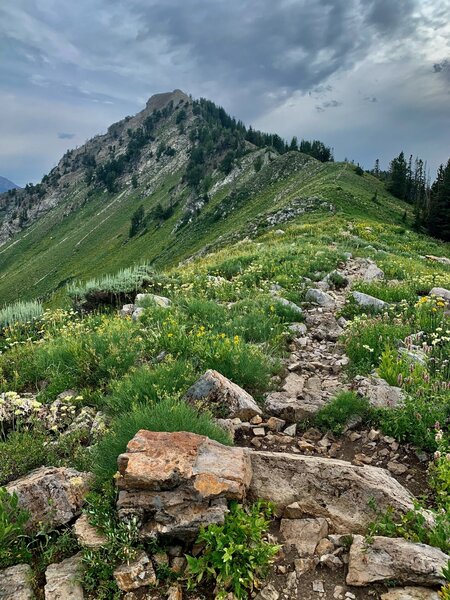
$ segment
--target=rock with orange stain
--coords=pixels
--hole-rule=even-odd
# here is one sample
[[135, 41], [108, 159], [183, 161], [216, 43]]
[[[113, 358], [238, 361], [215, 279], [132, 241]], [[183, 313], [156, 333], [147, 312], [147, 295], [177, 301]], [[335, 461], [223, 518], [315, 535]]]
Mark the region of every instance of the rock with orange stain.
[[117, 482], [120, 491], [118, 502], [119, 515], [123, 518], [137, 517], [141, 525], [141, 532], [144, 537], [153, 537], [157, 535], [173, 536], [190, 540], [195, 537], [200, 527], [222, 522], [227, 511], [227, 500], [232, 499], [243, 500], [251, 479], [251, 465], [246, 449], [228, 447], [200, 435], [184, 432], [153, 432], [140, 430], [128, 444], [127, 451], [118, 458], [119, 472]]

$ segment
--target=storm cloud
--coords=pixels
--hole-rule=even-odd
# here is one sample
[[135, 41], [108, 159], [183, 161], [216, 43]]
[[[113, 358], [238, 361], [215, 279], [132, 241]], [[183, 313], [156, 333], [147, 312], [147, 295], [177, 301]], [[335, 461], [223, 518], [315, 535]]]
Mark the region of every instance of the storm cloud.
[[[450, 128], [450, 87], [448, 61], [450, 54], [449, 0], [253, 0], [77, 0], [3, 0], [0, 6], [0, 107], [3, 115], [0, 121], [0, 173], [22, 184], [40, 179], [56, 162], [69, 145], [81, 144], [89, 137], [105, 130], [110, 123], [141, 109], [151, 94], [176, 88], [214, 100], [247, 123], [291, 137], [316, 137], [335, 147], [336, 158], [352, 158], [369, 167], [378, 156], [385, 162], [402, 149], [427, 157], [433, 169], [449, 156], [448, 135]], [[74, 132], [73, 139], [63, 132]]]

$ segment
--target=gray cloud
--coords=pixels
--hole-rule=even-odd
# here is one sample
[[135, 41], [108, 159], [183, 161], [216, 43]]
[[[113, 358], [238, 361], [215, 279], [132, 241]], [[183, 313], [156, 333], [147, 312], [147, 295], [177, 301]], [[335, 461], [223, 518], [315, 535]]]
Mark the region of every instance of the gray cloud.
[[[389, 135], [400, 124], [392, 119], [402, 118], [394, 107], [407, 104], [411, 136], [416, 131], [417, 153], [427, 145], [414, 115], [418, 114], [433, 126], [437, 118], [446, 119], [442, 106], [443, 94], [448, 101], [448, 70], [442, 57], [450, 54], [448, 16], [450, 0], [244, 0], [214, 1], [196, 0], [79, 0], [61, 4], [56, 0], [6, 0], [0, 4], [0, 100], [5, 108], [0, 126], [1, 138], [11, 140], [7, 151], [0, 149], [0, 162], [19, 183], [38, 178], [55, 163], [66, 148], [67, 137], [62, 138], [54, 133], [76, 131], [79, 142], [105, 129], [112, 122], [141, 108], [150, 94], [177, 88], [213, 99], [240, 118], [254, 124], [260, 122], [287, 135], [303, 135], [308, 128], [302, 117], [311, 108], [315, 128], [314, 137], [327, 139], [338, 107], [340, 122], [348, 110], [347, 133], [342, 136], [349, 144], [361, 136], [376, 115], [379, 120], [375, 129], [381, 154], [383, 130]], [[444, 159], [447, 151], [442, 125], [425, 137], [434, 139]], [[353, 115], [365, 115], [355, 131]], [[287, 121], [280, 124], [277, 116], [281, 110]], [[34, 155], [30, 149], [35, 146], [46, 149]], [[28, 147], [22, 142], [25, 128], [28, 136]], [[17, 107], [25, 106], [26, 122]], [[366, 156], [353, 156], [362, 163]]]
[[75, 137], [75, 133], [60, 132], [59, 131], [57, 135], [59, 139], [72, 139]]

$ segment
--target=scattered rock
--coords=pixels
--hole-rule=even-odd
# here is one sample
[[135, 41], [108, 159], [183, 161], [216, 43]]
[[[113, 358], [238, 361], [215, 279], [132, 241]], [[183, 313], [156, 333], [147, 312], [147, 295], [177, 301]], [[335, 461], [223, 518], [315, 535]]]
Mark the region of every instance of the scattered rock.
[[133, 310], [132, 319], [133, 321], [137, 321], [144, 313], [145, 309], [142, 307], [136, 307], [134, 311]]
[[114, 577], [120, 590], [125, 591], [130, 591], [138, 589], [141, 587], [156, 584], [157, 579], [151, 560], [145, 552], [141, 552], [135, 560], [121, 565], [114, 570]]
[[439, 586], [445, 582], [442, 571], [450, 558], [439, 549], [423, 544], [413, 543], [401, 538], [389, 538], [376, 535], [371, 543], [367, 545], [363, 536], [358, 535], [353, 538], [349, 556], [349, 567], [346, 581], [348, 585], [361, 586], [380, 581], [393, 580], [401, 584], [414, 584], [430, 586]]
[[171, 305], [171, 301], [169, 298], [153, 294], [146, 293], [136, 294], [135, 305], [138, 306], [143, 303], [153, 303], [162, 308], [167, 308]]
[[183, 596], [182, 589], [181, 585], [177, 584], [173, 584], [168, 590], [167, 595], [167, 600], [182, 600]]
[[441, 298], [448, 303], [450, 303], [450, 290], [445, 288], [439, 287], [433, 287], [430, 292], [430, 296], [435, 296]]
[[302, 309], [296, 304], [284, 298], [275, 295], [274, 300], [277, 302], [288, 308], [299, 315], [302, 315], [303, 313]]
[[301, 558], [294, 560], [294, 566], [297, 577], [300, 577], [306, 573], [315, 569], [316, 564], [314, 558]]
[[321, 539], [328, 535], [328, 524], [325, 518], [319, 518], [317, 519], [282, 519], [280, 525], [280, 533], [282, 538], [285, 543], [296, 548], [300, 558], [313, 556], [315, 552], [316, 547]]
[[91, 478], [91, 473], [80, 472], [70, 468], [41, 467], [8, 484], [6, 488], [10, 494], [17, 493], [20, 505], [30, 513], [30, 518], [27, 524], [27, 529], [32, 530], [41, 522], [51, 527], [55, 527], [67, 524], [75, 517], [80, 514]]
[[324, 586], [322, 581], [320, 580], [314, 580], [312, 583], [312, 588], [314, 592], [323, 593], [325, 592]]
[[286, 423], [287, 422], [282, 419], [281, 419], [271, 416], [267, 421], [267, 427], [272, 431], [274, 431], [278, 432], [282, 430]]
[[425, 257], [426, 259], [441, 263], [441, 264], [450, 265], [450, 259], [446, 257], [439, 257], [432, 255], [426, 255]]
[[371, 308], [380, 311], [389, 306], [387, 303], [379, 299], [367, 294], [353, 290], [352, 295], [358, 305], [365, 308]]
[[313, 288], [309, 288], [306, 293], [305, 298], [306, 301], [324, 307], [330, 308], [334, 307], [335, 303], [334, 298], [329, 294], [319, 289]]
[[293, 397], [285, 392], [272, 392], [266, 397], [265, 406], [265, 410], [269, 413], [285, 420], [290, 423], [299, 421], [312, 416], [318, 412], [325, 404], [325, 400], [320, 395], [309, 392], [302, 398]]
[[188, 389], [184, 399], [191, 404], [197, 404], [203, 401], [208, 403], [208, 407], [212, 409], [217, 416], [235, 418], [239, 418], [245, 421], [263, 413], [251, 395], [215, 370], [209, 370]]
[[344, 331], [332, 313], [312, 314], [311, 312], [306, 318], [306, 323], [311, 329], [311, 333], [314, 339], [320, 340], [337, 341]]
[[145, 537], [161, 535], [190, 539], [196, 536], [200, 527], [215, 523], [222, 523], [227, 510], [227, 499], [243, 499], [251, 479], [251, 466], [247, 451], [242, 448], [224, 446], [203, 436], [184, 432], [167, 433], [140, 430], [128, 444], [126, 453], [119, 456], [118, 462], [120, 475], [117, 481], [120, 490], [118, 502], [119, 516], [124, 519], [132, 515], [137, 517], [142, 525], [141, 533]]
[[83, 589], [80, 582], [83, 567], [81, 554], [78, 554], [59, 563], [52, 564], [47, 567], [45, 575], [46, 579], [46, 584], [44, 589], [45, 595], [45, 600], [83, 600], [84, 596]]
[[35, 597], [31, 586], [31, 582], [33, 578], [33, 573], [29, 564], [19, 564], [8, 568], [0, 570], [0, 598], [3, 600], [33, 600]]
[[413, 496], [383, 469], [371, 466], [356, 466], [344, 461], [313, 456], [301, 456], [287, 453], [250, 451], [249, 454], [253, 471], [253, 475], [249, 490], [249, 497], [253, 499], [261, 499], [273, 501], [281, 513], [287, 507], [297, 501], [304, 516], [326, 518], [337, 533], [353, 533], [363, 532], [373, 516], [368, 508], [369, 502], [373, 498], [379, 510], [383, 511], [391, 505], [396, 512], [403, 513], [413, 508]]
[[255, 600], [278, 600], [280, 594], [272, 584], [270, 584], [265, 587], [255, 596]]
[[375, 280], [385, 279], [384, 278], [384, 273], [375, 263], [371, 262], [367, 267], [363, 275], [363, 280], [367, 282], [371, 282]]
[[106, 544], [107, 538], [102, 534], [93, 526], [89, 522], [88, 516], [83, 513], [76, 521], [73, 528], [74, 534], [81, 546], [88, 548], [98, 548]]
[[136, 306], [133, 304], [124, 304], [122, 308], [119, 313], [121, 317], [131, 317], [136, 309]]
[[404, 474], [408, 471], [408, 467], [406, 465], [393, 461], [388, 461], [387, 466], [388, 470], [395, 475], [400, 476]]
[[307, 328], [305, 324], [303, 323], [291, 323], [288, 328], [290, 332], [292, 332], [295, 336], [299, 337], [304, 336], [307, 332]]
[[297, 424], [293, 424], [289, 426], [284, 430], [284, 432], [285, 434], [293, 437], [294, 436], [296, 435]]

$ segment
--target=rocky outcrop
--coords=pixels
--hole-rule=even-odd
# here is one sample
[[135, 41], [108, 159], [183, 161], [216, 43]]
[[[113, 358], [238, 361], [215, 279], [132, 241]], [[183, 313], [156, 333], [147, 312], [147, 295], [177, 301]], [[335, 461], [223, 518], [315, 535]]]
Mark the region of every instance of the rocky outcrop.
[[387, 303], [371, 295], [356, 291], [351, 293], [355, 301], [359, 306], [377, 311], [381, 311], [389, 305]]
[[45, 600], [83, 600], [84, 596], [83, 589], [80, 582], [83, 567], [81, 554], [78, 554], [61, 562], [49, 565], [45, 574], [46, 580], [46, 584], [44, 589], [45, 593]]
[[298, 503], [299, 509], [304, 517], [321, 517], [326, 518], [335, 532], [342, 533], [362, 533], [374, 516], [369, 507], [369, 502], [374, 500], [379, 510], [383, 511], [390, 506], [398, 513], [403, 513], [413, 508], [413, 496], [383, 469], [370, 466], [356, 466], [344, 461], [311, 456], [301, 456], [293, 454], [270, 452], [249, 452], [253, 474], [248, 494], [251, 499], [263, 499], [273, 501], [281, 513], [292, 503]]
[[375, 536], [368, 545], [363, 536], [359, 535], [354, 537], [349, 556], [349, 567], [346, 581], [348, 585], [364, 586], [374, 582], [393, 580], [401, 584], [415, 584], [429, 586], [440, 586], [446, 581], [441, 570], [447, 566], [450, 557], [438, 549], [427, 545], [410, 542], [402, 538], [391, 538], [380, 536]]
[[377, 376], [368, 376], [370, 377], [356, 376], [353, 384], [359, 395], [365, 397], [369, 400], [370, 405], [376, 408], [395, 408], [402, 404], [405, 398], [403, 391], [398, 387], [389, 385], [385, 380]]
[[149, 557], [145, 552], [141, 552], [136, 559], [117, 567], [114, 572], [114, 577], [119, 588], [121, 590], [126, 592], [136, 590], [144, 586], [156, 584], [157, 580], [155, 571], [152, 563]]
[[393, 589], [386, 593], [381, 595], [381, 600], [440, 600], [437, 592], [433, 590], [422, 587], [409, 587], [397, 588]]
[[215, 370], [209, 370], [189, 388], [184, 398], [189, 403], [196, 405], [206, 403], [206, 407], [212, 411], [217, 417], [236, 418], [243, 420], [249, 420], [254, 416], [263, 414], [261, 410], [251, 395]]
[[33, 573], [29, 564], [19, 564], [8, 568], [0, 570], [0, 600], [33, 600], [35, 597], [31, 585]]
[[80, 546], [88, 548], [99, 548], [107, 543], [107, 538], [102, 534], [93, 526], [89, 522], [88, 516], [83, 513], [76, 521], [73, 528], [73, 532]]
[[30, 518], [27, 524], [28, 529], [33, 530], [39, 523], [44, 523], [50, 527], [56, 527], [67, 524], [75, 517], [80, 514], [89, 485], [91, 474], [84, 472], [80, 472], [70, 468], [41, 467], [10, 483], [5, 487], [10, 494], [16, 493], [19, 499], [19, 504], [30, 513]]
[[227, 510], [227, 500], [232, 499], [243, 500], [251, 478], [251, 464], [245, 449], [225, 446], [200, 435], [184, 432], [166, 433], [141, 430], [128, 444], [126, 453], [119, 456], [118, 463], [119, 469], [118, 486], [120, 490], [118, 502], [119, 515], [123, 520], [133, 516], [138, 518], [143, 536], [154, 537], [158, 535], [168, 535], [187, 539], [195, 537], [200, 527], [215, 523], [222, 523]]

